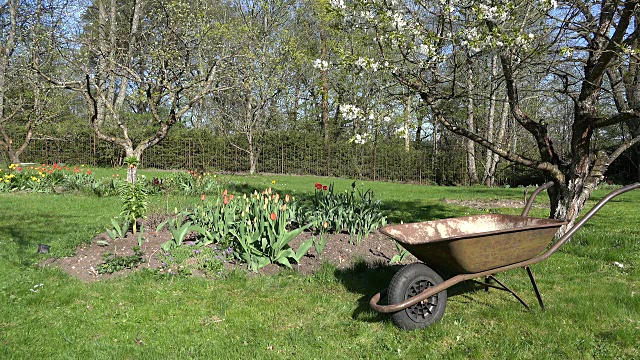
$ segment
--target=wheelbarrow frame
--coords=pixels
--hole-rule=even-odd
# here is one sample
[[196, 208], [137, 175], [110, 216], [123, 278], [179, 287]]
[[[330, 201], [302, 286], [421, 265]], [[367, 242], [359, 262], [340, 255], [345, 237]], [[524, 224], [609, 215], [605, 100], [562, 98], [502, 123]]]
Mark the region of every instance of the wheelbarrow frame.
[[[640, 187], [640, 183], [635, 183], [613, 191], [605, 196], [570, 229], [548, 249], [540, 254], [524, 260], [514, 262], [506, 265], [474, 272], [461, 273], [426, 289], [420, 293], [401, 302], [385, 305], [378, 304], [386, 289], [374, 295], [370, 301], [370, 306], [373, 310], [383, 313], [395, 313], [409, 308], [419, 303], [423, 303], [434, 296], [461, 282], [473, 280], [478, 278], [485, 277], [485, 282], [480, 282], [487, 291], [489, 287], [507, 291], [514, 295], [526, 308], [530, 308], [518, 295], [496, 279], [493, 275], [505, 271], [518, 268], [525, 268], [528, 274], [540, 305], [544, 310], [544, 304], [533, 275], [530, 266], [545, 260], [555, 253], [565, 243], [597, 212], [611, 199], [621, 194]], [[535, 190], [531, 195], [522, 212], [522, 217], [527, 217], [535, 198], [540, 192], [553, 186], [554, 182], [548, 182]], [[408, 251], [416, 256], [416, 247], [406, 246]], [[397, 239], [397, 234], [391, 234], [383, 228], [380, 231]], [[416, 257], [421, 261], [425, 258], [419, 252]], [[490, 279], [498, 283], [499, 286], [488, 283]], [[563, 225], [567, 222], [559, 222], [558, 225]], [[479, 232], [478, 236], [486, 235]], [[553, 238], [553, 233], [547, 243]], [[472, 239], [473, 236], [466, 236]]]

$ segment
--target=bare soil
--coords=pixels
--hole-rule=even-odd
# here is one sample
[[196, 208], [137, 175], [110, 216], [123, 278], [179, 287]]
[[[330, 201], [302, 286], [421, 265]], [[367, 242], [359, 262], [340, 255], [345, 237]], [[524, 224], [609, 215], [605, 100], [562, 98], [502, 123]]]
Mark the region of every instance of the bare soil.
[[[162, 252], [160, 245], [171, 239], [171, 234], [166, 228], [158, 232], [149, 230], [144, 233], [144, 241], [140, 247], [145, 261], [134, 270], [124, 270], [111, 274], [99, 274], [96, 269], [104, 262], [105, 253], [121, 256], [129, 256], [134, 254], [133, 247], [138, 245], [138, 236], [130, 233], [123, 239], [111, 240], [106, 232], [98, 235], [89, 243], [77, 247], [75, 256], [64, 258], [48, 258], [42, 262], [40, 266], [51, 266], [60, 268], [69, 274], [87, 282], [127, 275], [132, 272], [142, 268], [161, 269], [163, 264], [155, 257]], [[354, 264], [356, 260], [365, 262], [372, 265], [386, 264], [398, 252], [393, 240], [377, 231], [376, 230], [358, 244], [352, 244], [347, 233], [329, 234], [327, 243], [320, 257], [312, 246], [307, 255], [302, 258], [299, 264], [292, 265], [294, 270], [306, 275], [312, 274], [322, 266], [323, 262], [332, 264], [339, 268], [346, 268]], [[305, 232], [293, 240], [290, 244], [295, 250], [303, 242], [311, 237], [311, 233]], [[285, 268], [272, 264], [261, 269], [259, 273], [268, 274], [274, 274]], [[162, 219], [156, 217], [145, 220], [144, 224], [146, 229], [155, 229]], [[225, 264], [225, 269], [246, 269], [246, 264], [238, 262]], [[416, 261], [410, 254], [403, 263]], [[108, 242], [108, 246], [99, 245], [100, 241]]]

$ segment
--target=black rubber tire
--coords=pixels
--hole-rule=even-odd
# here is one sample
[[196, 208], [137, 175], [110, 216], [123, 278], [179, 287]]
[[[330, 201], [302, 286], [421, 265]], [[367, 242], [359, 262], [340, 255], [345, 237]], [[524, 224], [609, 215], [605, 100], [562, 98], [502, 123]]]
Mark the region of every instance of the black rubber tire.
[[[432, 287], [444, 281], [436, 272], [427, 266], [421, 263], [413, 263], [403, 267], [392, 278], [387, 291], [388, 304], [397, 304], [424, 291], [427, 287]], [[420, 329], [425, 328], [438, 321], [443, 317], [446, 308], [447, 294], [446, 289], [424, 301], [392, 315], [392, 321], [399, 327], [406, 330]]]

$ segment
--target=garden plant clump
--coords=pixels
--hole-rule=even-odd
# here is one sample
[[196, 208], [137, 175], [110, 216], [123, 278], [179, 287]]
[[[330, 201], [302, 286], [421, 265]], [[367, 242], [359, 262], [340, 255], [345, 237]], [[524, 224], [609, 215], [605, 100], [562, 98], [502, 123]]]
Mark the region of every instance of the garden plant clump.
[[[273, 263], [291, 267], [291, 261], [297, 263], [313, 244], [310, 239], [294, 250], [288, 243], [310, 226], [294, 224], [296, 212], [296, 202], [294, 198], [287, 194], [283, 196], [269, 188], [260, 193], [256, 191], [251, 195], [244, 194], [240, 196], [230, 193], [226, 190], [213, 201], [206, 201], [192, 209], [176, 215], [176, 221], [182, 222], [182, 217], [186, 216], [189, 220], [183, 224], [185, 231], [193, 224], [191, 228], [200, 234], [197, 244], [205, 245], [214, 244], [221, 247], [232, 247], [236, 258], [245, 262], [251, 270], [256, 271], [265, 266]], [[174, 236], [173, 243], [178, 247], [181, 241]]]
[[52, 165], [43, 164], [39, 165], [30, 165], [10, 164], [5, 168], [0, 168], [0, 192], [8, 192], [19, 191], [47, 193], [78, 190], [84, 187], [91, 187], [95, 180], [90, 168], [76, 166], [72, 168], [68, 166], [63, 166], [56, 163]]
[[[334, 190], [334, 184], [324, 185], [316, 183], [311, 203], [301, 208], [298, 215], [301, 223], [309, 223], [312, 230], [320, 235], [320, 239], [327, 233], [347, 232], [350, 236], [350, 241], [358, 243], [374, 230], [386, 224], [386, 218], [380, 209], [381, 201], [376, 199], [373, 190], [356, 189], [356, 182], [351, 183], [351, 189], [338, 194]], [[322, 252], [321, 247], [318, 253]]]
[[[5, 167], [0, 167], [0, 193], [20, 191], [26, 192], [51, 193], [79, 192], [101, 196], [107, 196], [122, 195], [122, 185], [128, 182], [118, 173], [114, 173], [109, 177], [96, 177], [91, 168], [84, 165], [71, 166], [56, 163], [52, 164], [30, 165], [10, 164]], [[166, 176], [149, 178], [144, 175], [139, 176], [134, 183], [139, 184], [142, 189], [137, 189], [138, 193], [143, 190], [147, 195], [175, 193], [184, 195], [220, 194], [223, 185], [232, 186], [231, 182], [221, 179], [217, 174], [209, 172], [198, 172], [191, 170], [182, 172], [171, 173]], [[132, 158], [127, 160], [127, 171], [129, 174], [131, 169], [137, 169], [138, 161]]]
[[191, 243], [189, 243], [184, 246], [178, 247], [169, 251], [161, 253], [155, 257], [161, 264], [160, 273], [180, 275], [200, 275], [204, 277], [218, 277], [224, 274], [224, 263], [230, 263], [233, 259], [233, 248], [219, 249], [217, 245], [211, 244], [204, 246], [197, 246]]
[[[230, 247], [234, 249], [234, 258], [246, 263], [249, 269], [256, 271], [270, 264], [278, 264], [290, 268], [293, 263], [299, 263], [313, 245], [317, 255], [321, 256], [327, 241], [326, 233], [348, 233], [351, 244], [355, 238], [356, 243], [380, 226], [386, 224], [386, 219], [381, 213], [379, 200], [375, 200], [373, 191], [356, 191], [355, 181], [350, 190], [340, 194], [334, 193], [334, 185], [324, 186], [316, 182], [316, 190], [308, 205], [299, 206], [297, 199], [288, 194], [282, 195], [270, 187], [263, 191], [238, 196], [226, 190], [212, 201], [207, 201], [203, 195], [201, 204], [189, 210], [183, 211], [160, 225], [158, 229], [167, 226], [173, 235], [172, 239], [163, 245], [163, 250], [168, 251], [181, 245], [190, 232], [198, 233], [196, 245], [204, 246], [212, 244], [221, 247]], [[292, 247], [293, 239], [308, 229], [315, 235]]]
[[119, 255], [114, 255], [107, 251], [104, 255], [104, 262], [98, 266], [97, 266], [96, 270], [98, 274], [110, 274], [127, 269], [134, 269], [146, 261], [143, 258], [143, 253], [138, 246], [134, 246], [133, 249], [134, 254], [129, 256]]

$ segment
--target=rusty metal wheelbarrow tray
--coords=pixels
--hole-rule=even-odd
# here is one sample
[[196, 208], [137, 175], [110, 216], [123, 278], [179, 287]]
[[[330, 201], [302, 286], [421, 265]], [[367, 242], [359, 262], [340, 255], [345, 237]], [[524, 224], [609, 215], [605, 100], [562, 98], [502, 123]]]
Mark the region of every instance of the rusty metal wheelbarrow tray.
[[540, 253], [549, 245], [559, 228], [568, 222], [558, 220], [496, 214], [479, 215], [423, 222], [387, 226], [381, 229], [381, 232], [393, 238], [419, 260], [436, 268], [446, 269], [460, 273], [475, 273], [515, 263], [532, 258]]
[[[394, 314], [393, 319], [396, 325], [408, 329], [427, 327], [442, 317], [446, 303], [446, 290], [452, 286], [464, 281], [485, 277], [485, 289], [491, 287], [510, 292], [527, 308], [529, 307], [518, 295], [495, 278], [494, 274], [516, 268], [526, 268], [540, 306], [545, 307], [529, 266], [547, 259], [569, 239], [598, 211], [611, 199], [623, 193], [640, 187], [640, 183], [629, 185], [614, 191], [604, 197], [555, 243], [549, 246], [558, 230], [568, 222], [558, 220], [527, 217], [536, 195], [554, 184], [550, 181], [533, 192], [520, 216], [492, 214], [470, 216], [432, 221], [385, 226], [381, 232], [393, 238], [423, 263], [416, 263], [405, 266], [392, 278], [389, 288], [374, 295], [370, 301], [370, 307], [378, 312]], [[387, 305], [378, 304], [383, 294], [388, 292], [389, 297], [397, 300]], [[444, 281], [435, 270], [457, 274]], [[488, 280], [492, 280], [499, 285], [490, 284]]]

